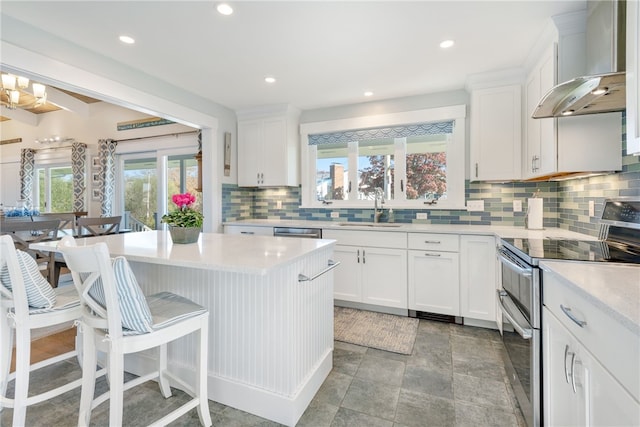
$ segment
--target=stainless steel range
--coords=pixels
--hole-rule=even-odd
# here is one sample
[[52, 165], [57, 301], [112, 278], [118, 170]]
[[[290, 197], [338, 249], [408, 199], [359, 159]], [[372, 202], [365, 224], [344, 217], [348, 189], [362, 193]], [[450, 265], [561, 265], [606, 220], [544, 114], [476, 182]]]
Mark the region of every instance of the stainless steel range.
[[505, 363], [514, 392], [522, 410], [523, 415], [529, 426], [538, 426], [542, 424], [542, 359], [542, 338], [541, 334], [542, 296], [544, 289], [544, 279], [538, 266], [539, 262], [546, 259], [589, 262], [640, 263], [640, 199], [636, 198], [606, 199], [600, 223], [601, 227], [600, 240], [594, 241], [562, 239], [537, 239], [503, 238], [498, 249], [498, 256], [501, 263], [501, 288], [497, 293], [498, 303], [503, 315], [503, 339], [508, 358]]

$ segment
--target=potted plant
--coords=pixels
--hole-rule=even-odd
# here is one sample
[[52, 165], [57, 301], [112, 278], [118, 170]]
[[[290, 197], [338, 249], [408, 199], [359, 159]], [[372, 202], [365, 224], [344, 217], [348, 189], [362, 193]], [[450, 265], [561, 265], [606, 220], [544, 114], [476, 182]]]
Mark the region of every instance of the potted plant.
[[196, 200], [196, 196], [188, 192], [183, 194], [176, 194], [172, 196], [172, 202], [176, 205], [176, 209], [169, 213], [162, 216], [162, 222], [168, 224], [173, 243], [193, 243], [197, 241], [202, 227], [204, 218], [203, 214], [192, 207]]

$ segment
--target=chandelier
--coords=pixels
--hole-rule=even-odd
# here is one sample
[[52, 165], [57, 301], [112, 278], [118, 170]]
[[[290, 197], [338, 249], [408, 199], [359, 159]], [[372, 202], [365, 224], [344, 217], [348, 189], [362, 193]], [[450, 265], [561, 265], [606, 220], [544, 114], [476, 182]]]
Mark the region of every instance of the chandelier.
[[[21, 90], [27, 89], [29, 85], [29, 79], [25, 77], [2, 73], [1, 77], [2, 81], [2, 92], [8, 99], [2, 99], [2, 105], [5, 105], [9, 109], [16, 109], [17, 107], [28, 108], [34, 108], [45, 104], [47, 96], [45, 85], [38, 83], [32, 83], [32, 87], [33, 93], [23, 92]], [[27, 98], [28, 103], [24, 105], [20, 105], [20, 96]], [[35, 98], [35, 102], [31, 99], [31, 95]]]

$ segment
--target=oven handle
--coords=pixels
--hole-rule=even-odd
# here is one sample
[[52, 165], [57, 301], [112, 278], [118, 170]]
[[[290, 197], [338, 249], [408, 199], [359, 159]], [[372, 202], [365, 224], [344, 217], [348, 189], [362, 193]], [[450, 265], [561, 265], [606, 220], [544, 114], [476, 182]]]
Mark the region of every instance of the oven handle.
[[521, 265], [510, 255], [508, 251], [501, 247], [499, 247], [497, 251], [497, 255], [499, 259], [502, 263], [506, 265], [513, 270], [514, 270], [523, 276], [528, 277], [532, 276], [533, 272], [531, 267], [527, 266], [526, 267]]
[[533, 335], [532, 330], [529, 326], [526, 320], [519, 311], [507, 293], [502, 290], [497, 290], [497, 302], [504, 315], [510, 322], [514, 328], [523, 339], [531, 339]]

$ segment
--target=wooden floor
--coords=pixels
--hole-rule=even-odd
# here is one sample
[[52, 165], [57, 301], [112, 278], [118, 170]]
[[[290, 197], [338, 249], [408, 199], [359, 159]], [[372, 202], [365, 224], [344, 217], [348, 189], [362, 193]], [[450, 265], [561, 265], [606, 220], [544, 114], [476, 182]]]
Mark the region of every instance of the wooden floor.
[[[75, 346], [76, 327], [72, 327], [60, 332], [37, 339], [32, 341], [31, 352], [31, 364], [35, 363], [56, 355], [65, 353], [73, 350]], [[11, 372], [15, 371], [15, 346], [12, 353]]]

